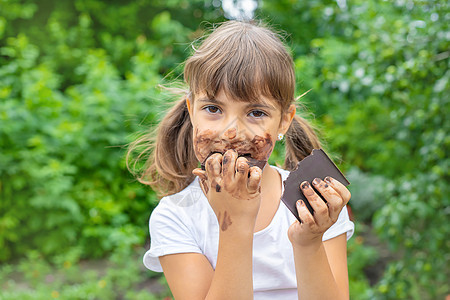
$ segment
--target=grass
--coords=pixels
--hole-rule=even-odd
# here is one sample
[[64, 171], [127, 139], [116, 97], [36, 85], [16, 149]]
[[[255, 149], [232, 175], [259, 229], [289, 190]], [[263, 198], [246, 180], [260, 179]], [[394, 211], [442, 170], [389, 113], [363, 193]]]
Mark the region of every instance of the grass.
[[76, 259], [77, 255], [69, 254], [55, 258], [50, 262], [46, 260], [37, 252], [31, 252], [26, 258], [11, 264], [0, 265], [0, 300], [19, 299], [117, 299], [137, 300], [141, 299], [160, 300], [171, 299], [169, 290], [164, 278], [160, 274], [149, 271], [142, 264], [142, 255], [145, 249], [136, 249], [128, 253], [115, 253], [106, 259], [85, 261]]

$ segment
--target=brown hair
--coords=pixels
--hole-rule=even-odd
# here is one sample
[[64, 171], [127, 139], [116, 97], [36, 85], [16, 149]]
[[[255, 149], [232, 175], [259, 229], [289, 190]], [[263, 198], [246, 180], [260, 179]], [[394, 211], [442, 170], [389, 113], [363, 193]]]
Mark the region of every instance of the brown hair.
[[[275, 99], [282, 111], [286, 111], [290, 105], [295, 102], [295, 76], [292, 57], [285, 47], [279, 35], [261, 24], [236, 21], [227, 21], [214, 30], [186, 62], [184, 72], [184, 78], [189, 87], [191, 97], [202, 92], [213, 98], [222, 90], [238, 101], [256, 102], [261, 95]], [[187, 91], [171, 109], [170, 109], [157, 128], [130, 145], [127, 156], [127, 166], [133, 151], [143, 149], [134, 161], [133, 168], [134, 170], [139, 160], [148, 156], [141, 172], [137, 174], [138, 181], [151, 186], [161, 196], [177, 193], [186, 187], [196, 177], [190, 172], [199, 165], [193, 147], [193, 135], [186, 102]], [[295, 116], [285, 137], [286, 155], [284, 169], [293, 170], [299, 161], [311, 153], [312, 149], [320, 147], [320, 142], [310, 124], [303, 117]]]

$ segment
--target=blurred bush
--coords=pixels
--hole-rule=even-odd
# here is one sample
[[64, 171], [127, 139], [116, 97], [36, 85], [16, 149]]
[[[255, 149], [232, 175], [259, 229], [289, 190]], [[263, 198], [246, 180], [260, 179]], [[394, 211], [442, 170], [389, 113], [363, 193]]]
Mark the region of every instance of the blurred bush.
[[[65, 252], [75, 245], [82, 246], [83, 257], [99, 257], [123, 245], [141, 244], [147, 235], [148, 216], [157, 199], [151, 190], [135, 183], [125, 166], [124, 145], [132, 140], [135, 133], [156, 122], [166, 100], [155, 89], [168, 69], [173, 67], [173, 60], [183, 61], [185, 49], [193, 31], [172, 18], [164, 2], [152, 4], [132, 1], [117, 3], [108, 3], [104, 1], [48, 1], [44, 3], [37, 1], [11, 1], [0, 2], [0, 196], [0, 261], [21, 257], [32, 248], [47, 256]], [[168, 6], [178, 13], [177, 1]], [[192, 11], [200, 4], [193, 4]]]
[[297, 1], [263, 1], [263, 12], [290, 34], [290, 42], [294, 49], [300, 91], [311, 90], [304, 99], [316, 114], [317, 123], [321, 124], [331, 152], [342, 154], [340, 162], [352, 180], [350, 188], [353, 194], [351, 203], [357, 219], [370, 222], [372, 216], [378, 235], [389, 244], [391, 250], [402, 253], [401, 259], [392, 262], [371, 295], [370, 299], [433, 299], [442, 298], [449, 293], [448, 270], [450, 242], [450, 230], [447, 224], [450, 204], [449, 171], [450, 120], [448, 116], [450, 109], [450, 71], [450, 41], [448, 27], [450, 19], [450, 4], [445, 1]]

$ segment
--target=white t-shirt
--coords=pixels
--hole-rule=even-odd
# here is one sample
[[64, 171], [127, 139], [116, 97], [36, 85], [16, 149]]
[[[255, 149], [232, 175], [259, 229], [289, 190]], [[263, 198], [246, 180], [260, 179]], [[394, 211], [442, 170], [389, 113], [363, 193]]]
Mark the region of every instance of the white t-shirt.
[[[163, 272], [158, 257], [170, 254], [194, 252], [204, 254], [215, 270], [217, 260], [219, 237], [219, 225], [215, 214], [201, 188], [197, 177], [190, 185], [180, 192], [169, 196], [163, 197], [158, 205], [152, 212], [149, 223], [151, 240], [151, 247], [145, 254], [143, 258], [144, 265], [149, 269], [158, 272]], [[254, 299], [282, 299], [286, 300], [293, 299], [298, 299], [295, 269], [292, 246], [288, 238], [287, 232], [289, 227], [296, 219], [286, 206], [281, 202], [270, 224], [260, 231], [254, 233], [253, 244], [253, 271]], [[354, 225], [349, 219], [347, 208], [344, 206], [337, 221], [324, 233], [323, 240], [327, 240], [346, 233], [348, 239], [353, 235]], [[283, 182], [290, 172], [273, 166], [280, 173]]]

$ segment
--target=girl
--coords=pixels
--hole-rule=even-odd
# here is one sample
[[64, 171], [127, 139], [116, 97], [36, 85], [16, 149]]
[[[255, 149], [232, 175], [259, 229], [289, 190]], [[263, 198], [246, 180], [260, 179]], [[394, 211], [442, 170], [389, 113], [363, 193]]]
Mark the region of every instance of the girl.
[[[302, 201], [298, 201], [298, 212], [302, 222], [298, 222], [284, 204], [280, 204], [284, 180], [299, 161], [320, 145], [315, 133], [305, 120], [295, 115], [295, 77], [292, 59], [278, 36], [264, 26], [230, 20], [217, 28], [202, 44], [186, 62], [184, 76], [190, 90], [168, 113], [159, 126], [155, 141], [148, 149], [152, 153], [139, 180], [150, 185], [164, 196], [150, 217], [151, 248], [144, 256], [144, 266], [155, 271], [163, 271], [175, 299], [349, 299], [346, 248], [347, 239], [352, 235], [354, 227], [348, 216], [346, 205], [350, 198], [350, 192], [334, 178], [315, 179], [312, 185], [328, 202], [323, 202], [308, 182], [301, 183], [300, 187], [314, 209], [314, 214], [310, 213]], [[286, 150], [285, 170], [266, 163], [277, 140], [282, 140], [285, 135]], [[146, 139], [136, 142], [130, 151]]]

